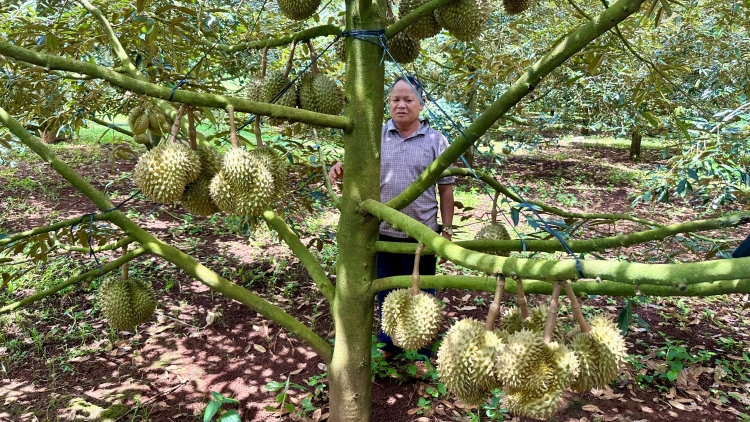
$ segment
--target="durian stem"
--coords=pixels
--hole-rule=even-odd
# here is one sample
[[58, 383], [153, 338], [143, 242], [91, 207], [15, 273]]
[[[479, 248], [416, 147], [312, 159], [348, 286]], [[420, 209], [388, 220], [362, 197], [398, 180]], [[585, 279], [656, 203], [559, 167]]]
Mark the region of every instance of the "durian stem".
[[544, 330], [543, 338], [545, 343], [549, 344], [552, 340], [552, 336], [557, 320], [557, 316], [559, 305], [559, 299], [561, 288], [560, 283], [555, 283], [553, 286], [552, 296], [550, 301], [550, 305]]
[[419, 288], [420, 274], [419, 270], [420, 262], [421, 255], [425, 245], [420, 243], [417, 248], [415, 255], [414, 265], [412, 275], [412, 295], [415, 296], [419, 294], [420, 292]]
[[571, 307], [572, 313], [581, 330], [582, 333], [587, 333], [591, 331], [591, 329], [585, 319], [579, 302], [571, 286], [566, 280], [561, 283], [565, 291], [567, 296], [571, 303]]
[[491, 221], [492, 225], [497, 224], [497, 220], [498, 208], [497, 202], [501, 193], [500, 191], [496, 190], [495, 193], [493, 200], [493, 204], [491, 212]]
[[[129, 260], [122, 265], [122, 280], [127, 281], [129, 277]], [[128, 248], [128, 244], [126, 244], [122, 247], [123, 253], [123, 257], [127, 256]]]
[[266, 74], [268, 53], [269, 47], [267, 46], [263, 49], [262, 53], [261, 72], [260, 76], [262, 77], [260, 78], [265, 78]]
[[517, 291], [517, 304], [519, 308], [521, 315], [522, 320], [529, 318], [529, 313], [527, 305], [527, 301], [525, 297], [524, 290], [523, 282], [519, 276], [514, 274], [512, 277], [516, 283]]
[[233, 148], [239, 148], [239, 142], [238, 137], [236, 132], [236, 128], [234, 116], [234, 106], [230, 105], [226, 107], [229, 118], [230, 128], [230, 142]]
[[308, 46], [310, 53], [310, 59], [312, 63], [311, 68], [311, 72], [313, 76], [318, 75], [319, 71], [316, 59], [317, 55], [311, 40], [307, 40], [306, 42]]
[[187, 106], [186, 104], [182, 104], [178, 110], [177, 114], [172, 126], [170, 134], [170, 142], [176, 142], [178, 133], [179, 134], [181, 126], [181, 120]]
[[290, 47], [290, 51], [289, 55], [284, 72], [284, 78], [288, 77], [290, 73], [293, 66], [293, 60], [296, 47], [298, 41], [294, 40]]
[[488, 331], [492, 331], [494, 328], [496, 320], [500, 313], [501, 307], [501, 302], [502, 296], [504, 292], [505, 286], [505, 277], [500, 273], [496, 275], [496, 289], [494, 298], [489, 308], [485, 324], [485, 329]]
[[187, 114], [188, 116], [188, 127], [189, 143], [190, 147], [193, 151], [197, 151], [197, 133], [195, 125], [193, 110], [189, 110]]
[[260, 124], [261, 115], [257, 115], [256, 114], [253, 129], [254, 127], [254, 132], [256, 139], [256, 143], [259, 148], [264, 146], [264, 144], [262, 140], [262, 134]]
[[387, 19], [392, 19], [396, 16], [395, 15], [393, 11], [393, 5], [392, 0], [387, 0], [387, 2], [386, 15]]

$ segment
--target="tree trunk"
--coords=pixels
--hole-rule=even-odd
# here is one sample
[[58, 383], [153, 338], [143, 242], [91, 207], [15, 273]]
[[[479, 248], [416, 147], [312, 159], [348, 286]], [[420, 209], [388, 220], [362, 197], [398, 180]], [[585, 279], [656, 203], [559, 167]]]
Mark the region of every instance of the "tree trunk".
[[40, 138], [42, 143], [47, 144], [54, 144], [60, 142], [64, 140], [64, 138], [59, 138], [56, 136], [57, 130], [52, 130], [46, 131], [40, 130]]
[[[345, 175], [337, 242], [341, 253], [338, 260], [336, 290], [332, 311], [336, 334], [333, 358], [329, 367], [330, 421], [368, 422], [371, 418], [371, 349], [374, 306], [374, 296], [371, 285], [375, 277], [375, 255], [371, 245], [377, 239], [379, 223], [374, 217], [365, 218], [360, 211], [359, 204], [366, 199], [380, 200], [380, 185], [372, 182], [380, 178], [380, 148], [384, 103], [384, 66], [371, 65], [374, 57], [381, 57], [382, 51], [376, 44], [347, 37], [346, 105], [345, 114], [354, 122], [354, 130], [344, 136], [345, 155], [344, 160]], [[366, 29], [382, 28], [384, 24], [374, 2], [347, 4], [347, 28]]]
[[642, 135], [639, 129], [635, 128], [632, 133], [630, 149], [630, 159], [635, 162], [640, 160], [641, 154], [641, 145]]

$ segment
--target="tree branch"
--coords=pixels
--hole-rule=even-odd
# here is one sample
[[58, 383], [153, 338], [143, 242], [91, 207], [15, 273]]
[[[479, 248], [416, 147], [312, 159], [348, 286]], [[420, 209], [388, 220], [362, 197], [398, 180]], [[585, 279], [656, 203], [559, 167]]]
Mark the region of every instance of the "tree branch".
[[315, 257], [301, 241], [299, 238], [279, 216], [273, 211], [268, 210], [263, 212], [262, 216], [271, 229], [275, 230], [294, 253], [309, 273], [318, 288], [327, 300], [331, 304], [334, 298], [335, 290], [327, 275], [320, 264]]
[[422, 18], [428, 15], [441, 6], [447, 4], [450, 0], [432, 0], [413, 10], [409, 13], [401, 18], [396, 22], [386, 28], [385, 33], [386, 38], [390, 39], [407, 28], [410, 25]]
[[[570, 284], [577, 296], [584, 297], [591, 295], [603, 295], [620, 297], [649, 296], [688, 296], [699, 297], [731, 294], [736, 293], [746, 294], [750, 292], [750, 278], [740, 280], [727, 280], [699, 283], [689, 285], [683, 290], [676, 287], [648, 285], [638, 285], [609, 281], [580, 280]], [[421, 288], [436, 288], [441, 289], [452, 288], [491, 292], [495, 290], [495, 279], [491, 277], [450, 275], [432, 276], [422, 275], [420, 282]], [[375, 292], [379, 291], [408, 288], [411, 282], [411, 276], [395, 276], [375, 280], [372, 287]], [[552, 286], [550, 282], [535, 280], [523, 280], [525, 294], [551, 294]], [[507, 282], [504, 291], [513, 295], [517, 292], [515, 283]]]
[[[234, 53], [249, 50], [257, 50], [269, 47], [280, 47], [288, 45], [295, 41], [300, 42], [304, 42], [318, 37], [329, 36], [335, 36], [340, 34], [342, 30], [339, 26], [333, 25], [322, 25], [306, 29], [283, 37], [257, 41], [240, 43], [232, 45], [218, 44], [213, 48], [229, 53]], [[206, 46], [214, 46], [213, 42], [204, 37], [202, 41]]]
[[[548, 261], [500, 257], [468, 250], [449, 241], [414, 219], [377, 201], [366, 200], [361, 203], [361, 208], [428, 246], [440, 256], [462, 266], [489, 274], [517, 275], [525, 279], [538, 279], [552, 281], [572, 280], [581, 278], [574, 260]], [[703, 262], [675, 264], [647, 264], [590, 260], [579, 260], [584, 277], [597, 277], [601, 279], [644, 285], [676, 286], [682, 288], [692, 284], [721, 280], [750, 279], [750, 257]]]
[[[11, 236], [0, 239], [0, 248], [21, 239], [32, 236], [53, 231], [56, 231], [62, 228], [71, 226], [82, 223], [85, 220], [89, 220], [91, 215], [87, 215], [69, 219], [56, 223], [47, 226], [39, 227], [12, 235]], [[97, 214], [93, 217], [95, 221], [107, 221], [111, 218], [106, 214]], [[5, 111], [0, 107], [0, 122], [4, 123], [2, 119], [2, 115]]]
[[124, 264], [129, 262], [138, 257], [147, 253], [146, 248], [139, 248], [101, 267], [101, 274], [98, 268], [80, 275], [70, 278], [64, 282], [44, 291], [25, 298], [19, 301], [0, 308], [0, 315], [28, 305], [58, 292], [81, 281], [89, 280], [108, 273], [117, 269]]
[[88, 120], [116, 131], [132, 138], [134, 135], [133, 133], [114, 124], [98, 118], [92, 115], [88, 116]]
[[411, 185], [387, 204], [396, 209], [402, 209], [413, 201], [430, 186], [435, 184], [443, 171], [447, 168], [501, 117], [524, 97], [534, 90], [541, 80], [569, 58], [599, 36], [637, 11], [645, 0], [620, 0], [591, 20], [583, 24], [554, 47], [533, 65], [464, 131], [464, 135], [455, 140]]
[[[741, 226], [750, 223], [750, 212], [741, 212], [736, 214], [710, 219], [685, 222], [643, 231], [615, 236], [584, 240], [571, 240], [566, 242], [575, 253], [597, 251], [602, 251], [609, 248], [624, 247], [656, 240], [661, 240], [673, 235]], [[563, 251], [564, 249], [558, 240], [526, 240], [525, 243], [518, 240], [470, 240], [454, 242], [455, 244], [467, 249], [478, 251], [519, 251], [524, 250], [531, 251], [550, 252]], [[378, 252], [403, 253], [414, 253], [416, 244], [393, 242], [377, 241], [374, 248]], [[432, 253], [432, 250], [425, 249], [425, 253]]]
[[42, 53], [19, 47], [4, 41], [0, 41], [0, 54], [5, 56], [57, 70], [67, 70], [87, 74], [106, 81], [113, 85], [141, 94], [164, 100], [172, 98], [173, 102], [183, 103], [191, 105], [225, 109], [228, 105], [232, 105], [237, 111], [285, 119], [350, 131], [353, 127], [348, 117], [323, 114], [301, 109], [212, 94], [188, 91], [182, 89], [175, 91], [173, 96], [170, 88], [154, 84], [119, 73], [107, 68], [90, 63], [64, 58]]

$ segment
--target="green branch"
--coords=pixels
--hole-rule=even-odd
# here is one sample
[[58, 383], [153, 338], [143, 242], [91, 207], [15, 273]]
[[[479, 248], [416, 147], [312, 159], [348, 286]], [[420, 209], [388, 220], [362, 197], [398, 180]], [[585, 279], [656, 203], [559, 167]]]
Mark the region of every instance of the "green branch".
[[116, 131], [120, 133], [130, 137], [134, 136], [133, 133], [114, 124], [98, 118], [92, 115], [88, 116], [88, 120]]
[[147, 252], [145, 248], [139, 248], [122, 256], [119, 258], [101, 267], [101, 273], [99, 268], [70, 278], [64, 282], [58, 284], [51, 288], [0, 308], [0, 314], [7, 313], [35, 302], [58, 292], [81, 281], [90, 280], [94, 278], [108, 273], [119, 268], [124, 264], [131, 261]]
[[[750, 212], [743, 212], [711, 219], [679, 223], [654, 229], [616, 236], [584, 240], [572, 240], [566, 241], [572, 251], [578, 253], [596, 251], [602, 251], [609, 248], [624, 247], [656, 240], [661, 240], [673, 235], [741, 226], [750, 223]], [[458, 246], [475, 251], [521, 251], [554, 252], [565, 250], [558, 240], [526, 240], [524, 244], [519, 240], [488, 240], [484, 239], [453, 242]], [[406, 243], [377, 241], [374, 248], [378, 252], [405, 253], [414, 253], [417, 245]], [[433, 253], [428, 248], [424, 253]]]
[[413, 201], [430, 186], [435, 184], [443, 171], [447, 168], [501, 117], [516, 104], [535, 89], [543, 78], [592, 41], [638, 10], [645, 0], [619, 0], [600, 14], [582, 25], [560, 42], [535, 63], [464, 131], [464, 135], [455, 140], [410, 186], [387, 204], [393, 208], [402, 209]]
[[[551, 214], [554, 214], [566, 218], [596, 219], [615, 220], [627, 220], [646, 225], [659, 227], [664, 225], [659, 223], [624, 214], [590, 213], [582, 213], [566, 211], [540, 202], [527, 200], [525, 203], [533, 205]], [[491, 175], [484, 172], [475, 170], [475, 172], [480, 179], [510, 199], [519, 203], [524, 203], [523, 199], [507, 187], [502, 184]], [[453, 167], [445, 170], [440, 177], [451, 176], [456, 176], [475, 177], [470, 169]]]
[[[8, 57], [42, 66], [49, 69], [72, 71], [89, 75], [106, 81], [111, 84], [137, 93], [164, 100], [169, 100], [172, 95], [172, 90], [167, 87], [154, 84], [115, 71], [95, 64], [42, 53], [16, 46], [8, 42], [0, 41], [0, 54]], [[243, 112], [285, 119], [350, 131], [353, 127], [348, 117], [323, 114], [301, 109], [212, 94], [196, 92], [179, 89], [174, 94], [172, 101], [197, 106], [225, 109], [228, 105], [232, 105], [236, 112]]]
[[[296, 335], [314, 349], [324, 361], [329, 362], [332, 356], [332, 348], [327, 342], [302, 323], [279, 308], [244, 288], [221, 277], [201, 264], [190, 256], [158, 239], [149, 233], [118, 210], [108, 212], [109, 220], [119, 227], [151, 253], [162, 257], [212, 289], [221, 293], [272, 320]], [[107, 196], [95, 188], [35, 137], [28, 132], [2, 108], [0, 108], [0, 122], [63, 177], [96, 204], [102, 211], [113, 207]]]
[[318, 288], [327, 300], [331, 304], [334, 298], [335, 290], [327, 275], [320, 264], [315, 257], [301, 241], [299, 238], [281, 218], [273, 211], [267, 210], [262, 215], [269, 227], [277, 232], [283, 241], [287, 244], [309, 273]]
[[385, 33], [386, 38], [390, 39], [418, 20], [432, 13], [436, 9], [443, 5], [447, 4], [450, 0], [432, 0], [423, 4], [398, 20], [398, 21], [386, 28]]
[[[36, 228], [22, 232], [0, 239], [0, 248], [14, 242], [22, 239], [40, 234], [58, 230], [62, 228], [72, 226], [87, 221], [92, 217], [88, 216], [81, 216], [62, 221], [51, 225]], [[93, 217], [95, 221], [109, 220], [111, 218], [106, 214], [97, 214]], [[0, 122], [4, 123], [2, 115], [5, 111], [0, 108]], [[22, 126], [19, 130], [25, 130]]]
[[71, 252], [90, 253], [97, 253], [111, 250], [115, 250], [127, 245], [133, 242], [133, 239], [129, 237], [126, 237], [116, 242], [109, 243], [95, 248], [84, 247], [80, 246], [75, 246], [61, 243], [54, 235], [54, 245], [60, 249]]
[[[269, 39], [235, 44], [230, 46], [221, 44], [216, 44], [214, 48], [227, 53], [234, 53], [247, 50], [259, 50], [267, 47], [271, 48], [276, 47], [280, 47], [292, 44], [295, 40], [299, 43], [310, 40], [314, 38], [326, 36], [335, 36], [341, 33], [341, 28], [335, 25], [321, 25], [314, 27], [305, 29], [301, 31], [287, 35], [283, 37]], [[215, 43], [203, 37], [203, 44], [209, 47], [214, 46]]]
[[[489, 274], [517, 275], [524, 279], [536, 279], [550, 281], [573, 280], [581, 278], [574, 260], [548, 261], [516, 258], [506, 258], [468, 250], [450, 242], [421, 223], [402, 213], [374, 200], [364, 200], [360, 206], [363, 210], [388, 223], [396, 229], [404, 232], [424, 244], [440, 256], [462, 266]], [[642, 285], [650, 284], [655, 285], [684, 287], [692, 284], [722, 280], [750, 279], [750, 257], [703, 262], [676, 264], [646, 264], [591, 260], [579, 260], [584, 277], [596, 277], [600, 279]]]
[[[635, 286], [631, 284], [608, 281], [581, 280], [570, 283], [576, 295], [584, 297], [591, 295], [602, 295], [624, 297], [631, 297], [640, 295], [647, 296], [711, 296], [738, 293], [750, 293], [750, 279], [742, 280], [725, 280], [692, 284], [683, 289], [677, 287], [646, 285]], [[496, 285], [494, 277], [445, 275], [441, 276], [420, 276], [420, 288], [448, 288], [465, 289], [490, 292], [494, 292]], [[375, 280], [373, 284], [373, 290], [380, 291], [391, 289], [408, 288], [411, 284], [411, 276], [396, 276]], [[551, 294], [552, 288], [551, 283], [537, 280], [523, 280], [525, 294]], [[517, 293], [515, 282], [509, 278], [506, 281], [505, 292], [513, 294]]]

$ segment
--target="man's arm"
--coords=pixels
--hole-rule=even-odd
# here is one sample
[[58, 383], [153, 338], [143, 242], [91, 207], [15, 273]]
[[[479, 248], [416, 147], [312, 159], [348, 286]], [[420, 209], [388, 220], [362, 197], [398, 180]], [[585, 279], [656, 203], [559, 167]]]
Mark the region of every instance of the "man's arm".
[[[441, 219], [444, 228], [451, 228], [454, 214], [454, 188], [453, 184], [438, 184], [438, 191], [440, 199], [439, 203]], [[452, 234], [448, 234], [445, 230], [441, 234], [448, 240], [452, 240]]]

